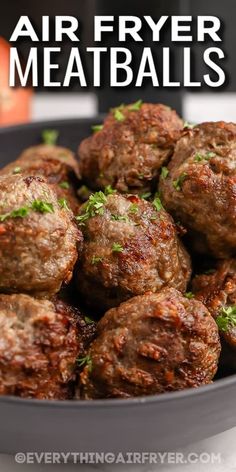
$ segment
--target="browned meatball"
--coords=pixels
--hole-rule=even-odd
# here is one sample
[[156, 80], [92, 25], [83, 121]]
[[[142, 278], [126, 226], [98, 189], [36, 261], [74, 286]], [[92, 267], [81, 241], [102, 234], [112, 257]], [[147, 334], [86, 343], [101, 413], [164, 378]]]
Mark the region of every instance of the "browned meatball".
[[80, 203], [77, 197], [77, 189], [80, 176], [79, 171], [79, 167], [73, 153], [68, 149], [62, 147], [42, 144], [37, 146], [31, 147], [22, 152], [18, 159], [1, 169], [0, 175], [4, 175], [8, 173], [13, 174], [19, 174], [25, 177], [26, 175], [40, 176], [46, 179], [47, 183], [55, 185], [54, 191], [55, 190], [59, 198], [66, 198], [73, 212], [77, 214], [80, 206]]
[[101, 311], [112, 307], [133, 296], [145, 293], [150, 290], [155, 292], [165, 286], [173, 286], [181, 291], [185, 291], [191, 272], [190, 260], [188, 255], [177, 235], [175, 226], [171, 218], [163, 208], [158, 197], [153, 204], [133, 195], [125, 196], [114, 194], [105, 196], [101, 191], [90, 197], [89, 202], [82, 206], [79, 220], [84, 236], [84, 246], [76, 277], [78, 290], [84, 297], [89, 305]]
[[18, 292], [31, 293], [37, 296], [43, 296], [55, 293], [59, 290], [63, 282], [68, 283], [72, 276], [73, 269], [82, 245], [82, 234], [73, 221], [73, 216], [70, 210], [59, 202], [51, 187], [41, 177], [22, 177], [18, 175], [8, 175], [0, 177], [0, 292]]
[[86, 338], [86, 323], [78, 318], [78, 313], [61, 301], [53, 302], [46, 300], [37, 300], [27, 295], [18, 294], [8, 295], [0, 294], [0, 395], [14, 395], [25, 397], [43, 399], [62, 399], [71, 398], [73, 393], [70, 384], [75, 378], [77, 363], [77, 358], [84, 355], [84, 335]]
[[135, 396], [148, 395], [198, 386], [210, 383], [216, 372], [220, 350], [220, 345], [217, 325], [208, 311], [201, 302], [187, 299], [179, 292], [172, 288], [167, 288], [157, 293], [148, 293], [134, 298], [107, 312], [98, 324], [97, 337], [92, 343], [87, 354], [87, 364], [81, 375], [81, 394], [84, 399], [115, 397], [125, 398]]
[[229, 343], [232, 347], [236, 348], [236, 262], [235, 258], [230, 260], [226, 260], [218, 264], [218, 268], [211, 273], [199, 275], [194, 278], [192, 282], [193, 291], [196, 298], [200, 300], [205, 304], [212, 315], [217, 321], [221, 334], [227, 343]]
[[236, 125], [232, 123], [216, 122], [214, 123], [204, 123], [186, 132], [177, 144], [174, 155], [168, 168], [169, 172], [166, 179], [160, 178], [160, 188], [165, 207], [189, 229], [193, 245], [197, 251], [211, 254], [219, 258], [227, 257], [236, 253], [236, 129]]
[[139, 193], [151, 189], [158, 178], [161, 166], [167, 162], [173, 152], [174, 146], [180, 135], [180, 131], [183, 127], [183, 123], [175, 111], [166, 106], [159, 104], [141, 104], [137, 107], [131, 105], [115, 109], [110, 113], [105, 121], [103, 128], [92, 136], [82, 141], [79, 148], [80, 168], [83, 179], [91, 188], [102, 189], [109, 185], [121, 192]]

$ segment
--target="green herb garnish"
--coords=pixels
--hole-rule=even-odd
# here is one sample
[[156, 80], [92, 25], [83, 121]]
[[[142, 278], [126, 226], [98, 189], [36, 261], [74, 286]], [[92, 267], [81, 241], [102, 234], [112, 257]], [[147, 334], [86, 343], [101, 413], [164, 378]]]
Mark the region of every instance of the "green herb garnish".
[[103, 260], [103, 258], [98, 256], [93, 256], [91, 262], [92, 265], [95, 265]]
[[91, 128], [94, 133], [101, 131], [103, 129], [104, 125], [100, 124], [101, 125], [93, 125]]
[[5, 214], [0, 215], [0, 222], [4, 222], [6, 219], [11, 218], [22, 218], [28, 215], [29, 211], [29, 208], [27, 207], [21, 207], [21, 208], [14, 210]]
[[219, 314], [216, 318], [216, 322], [218, 326], [218, 327], [221, 331], [226, 332], [230, 330], [228, 329], [235, 327], [236, 325], [236, 305], [232, 305], [234, 306], [227, 307], [223, 307], [220, 312]]
[[136, 203], [132, 203], [129, 208], [128, 210], [129, 212], [134, 214], [138, 212], [138, 205]]
[[161, 177], [162, 179], [166, 179], [169, 173], [169, 171], [166, 167], [162, 167], [161, 170]]
[[173, 187], [178, 191], [180, 191], [182, 188], [183, 183], [185, 180], [187, 176], [187, 173], [184, 173], [180, 175], [177, 179], [173, 181]]
[[85, 316], [84, 319], [87, 325], [88, 324], [93, 324], [94, 322], [94, 320], [93, 320], [87, 316]]
[[112, 252], [123, 252], [124, 248], [118, 243], [113, 243], [112, 250]]
[[195, 127], [195, 125], [186, 121], [185, 120], [183, 128], [186, 129], [191, 129]]
[[144, 199], [145, 200], [151, 197], [152, 193], [151, 195], [151, 192], [147, 192], [145, 193], [141, 195], [140, 194], [140, 198]]
[[163, 209], [163, 207], [159, 194], [156, 194], [153, 201], [153, 204], [156, 210], [159, 211]]
[[111, 195], [117, 192], [117, 190], [112, 188], [111, 185], [107, 185], [109, 186], [106, 186], [104, 192], [106, 196]]
[[41, 213], [53, 213], [54, 211], [53, 204], [51, 203], [36, 199], [37, 200], [34, 200], [31, 206], [31, 209]]
[[83, 214], [77, 216], [76, 219], [80, 224], [84, 224], [84, 222], [90, 218], [95, 216], [96, 215], [103, 215], [104, 211], [104, 205], [107, 201], [105, 194], [101, 191], [95, 193], [90, 196], [87, 202], [84, 206], [84, 210], [85, 210]]
[[21, 167], [18, 166], [14, 168], [13, 173], [14, 174], [19, 174], [21, 171]]
[[64, 198], [60, 198], [62, 199], [58, 199], [58, 203], [62, 209], [64, 209], [69, 210], [68, 203], [66, 199]]
[[207, 160], [213, 158], [211, 157], [215, 157], [215, 153], [211, 152], [207, 152], [205, 155], [198, 153], [194, 156], [194, 161], [199, 162], [203, 160]]
[[129, 110], [132, 111], [136, 111], [140, 110], [141, 106], [142, 106], [143, 102], [140, 98], [139, 100], [129, 106]]
[[70, 184], [66, 181], [62, 182], [58, 185], [63, 189], [69, 189], [70, 188]]
[[184, 294], [185, 298], [190, 299], [194, 298], [194, 294], [191, 292], [187, 292]]
[[42, 139], [44, 144], [49, 145], [56, 145], [57, 139], [58, 139], [59, 133], [57, 130], [51, 129], [47, 129], [42, 132]]
[[92, 360], [90, 356], [91, 355], [86, 355], [85, 357], [77, 358], [77, 362], [79, 366], [79, 367], [83, 367], [87, 366], [89, 371], [90, 372], [91, 372], [93, 367], [92, 364]]
[[111, 220], [114, 221], [122, 221], [129, 222], [129, 218], [125, 215], [118, 215], [112, 214], [111, 216]]

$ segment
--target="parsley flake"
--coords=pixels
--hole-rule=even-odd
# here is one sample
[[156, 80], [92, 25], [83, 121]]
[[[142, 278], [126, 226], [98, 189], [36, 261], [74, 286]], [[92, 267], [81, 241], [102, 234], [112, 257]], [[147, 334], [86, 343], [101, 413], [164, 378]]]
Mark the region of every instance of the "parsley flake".
[[14, 168], [13, 173], [14, 174], [19, 174], [21, 171], [21, 167], [18, 166]]
[[98, 256], [93, 256], [91, 262], [92, 265], [96, 265], [97, 264], [103, 260], [103, 258]]
[[178, 191], [180, 191], [182, 189], [182, 185], [185, 180], [187, 176], [187, 173], [184, 173], [180, 175], [177, 179], [173, 181], [173, 187]]
[[140, 110], [141, 106], [142, 106], [143, 102], [140, 98], [139, 100], [129, 106], [129, 110], [132, 111], [136, 111]]
[[218, 327], [221, 331], [226, 332], [230, 330], [230, 328], [232, 328], [236, 326], [236, 305], [232, 305], [234, 306], [227, 307], [223, 307], [220, 312], [216, 319], [216, 324], [217, 322]]
[[113, 243], [112, 250], [112, 252], [123, 252], [124, 248], [118, 243]]
[[84, 209], [84, 213], [80, 215], [77, 216], [76, 219], [80, 224], [84, 224], [84, 222], [90, 218], [95, 216], [98, 215], [103, 215], [104, 211], [104, 205], [107, 201], [105, 194], [101, 191], [91, 194], [88, 200], [83, 207]]
[[37, 200], [34, 200], [31, 206], [31, 209], [37, 212], [42, 213], [53, 213], [54, 211], [53, 204], [48, 202], [45, 202], [41, 200], [35, 199]]
[[49, 145], [56, 145], [57, 139], [58, 139], [59, 133], [57, 130], [51, 129], [47, 129], [42, 132], [42, 139], [44, 144]]
[[163, 209], [163, 207], [159, 194], [156, 194], [154, 200], [153, 199], [153, 204], [156, 210], [159, 211]]
[[81, 367], [86, 367], [86, 366], [88, 367], [88, 371], [91, 372], [93, 367], [92, 364], [92, 360], [89, 354], [85, 356], [80, 358], [77, 358], [77, 362], [80, 368]]
[[162, 179], [166, 179], [169, 173], [169, 169], [168, 171], [167, 167], [162, 167], [161, 170], [161, 177]]
[[69, 189], [70, 188], [70, 184], [66, 181], [64, 181], [60, 183], [59, 186], [63, 189]]
[[185, 298], [190, 299], [194, 298], [194, 294], [191, 292], [186, 292], [184, 295]]
[[94, 133], [101, 131], [103, 129], [104, 125], [100, 124], [101, 125], [93, 125], [91, 128]]
[[106, 185], [104, 192], [106, 196], [111, 195], [117, 192], [118, 191], [114, 189], [110, 186], [112, 185], [108, 185], [107, 187]]

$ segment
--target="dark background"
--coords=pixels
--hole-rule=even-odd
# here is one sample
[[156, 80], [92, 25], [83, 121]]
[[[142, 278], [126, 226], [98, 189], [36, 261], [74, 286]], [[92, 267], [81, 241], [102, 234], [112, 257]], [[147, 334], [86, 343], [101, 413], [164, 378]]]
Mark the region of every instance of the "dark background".
[[[40, 32], [41, 16], [69, 15], [76, 16], [80, 21], [79, 37], [83, 40], [79, 43], [73, 43], [73, 46], [78, 46], [83, 49], [93, 45], [93, 18], [94, 14], [103, 15], [134, 15], [138, 16], [151, 15], [154, 19], [162, 15], [170, 15], [187, 14], [195, 16], [200, 15], [217, 15], [223, 22], [221, 34], [223, 38], [223, 43], [206, 43], [202, 44], [185, 43], [172, 46], [175, 63], [172, 80], [181, 80], [182, 67], [180, 50], [182, 46], [192, 46], [194, 58], [193, 79], [198, 81], [207, 70], [203, 63], [202, 56], [204, 49], [214, 45], [223, 49], [226, 55], [223, 65], [227, 78], [225, 85], [220, 89], [211, 89], [206, 86], [199, 89], [195, 88], [191, 91], [197, 93], [206, 91], [221, 92], [225, 91], [232, 92], [236, 90], [236, 60], [235, 62], [236, 32], [235, 22], [236, 16], [236, 0], [118, 0], [114, 1], [108, 0], [41, 0], [37, 2], [30, 0], [9, 0], [4, 3], [4, 9], [0, 18], [0, 36], [9, 39], [18, 20], [21, 15], [28, 15], [35, 26], [36, 31]], [[93, 89], [98, 97], [100, 110], [104, 112], [108, 107], [121, 102], [130, 102], [137, 99], [137, 95], [144, 100], [151, 100], [155, 102], [162, 101], [180, 110], [183, 90], [177, 88], [171, 89], [153, 88], [148, 79], [141, 89], [132, 87], [119, 89], [115, 88], [104, 87]], [[60, 65], [60, 70], [55, 72], [55, 80], [59, 80], [64, 77], [67, 60], [72, 43], [68, 42], [59, 45], [52, 42], [43, 46], [62, 46], [62, 54], [55, 59]], [[146, 41], [140, 43], [125, 44], [119, 43], [116, 45], [129, 47], [138, 61], [143, 47], [149, 45], [151, 36], [148, 30], [143, 32]], [[27, 57], [29, 48], [33, 46], [39, 46], [40, 63], [42, 64], [42, 45], [22, 39], [16, 44], [23, 57]], [[48, 91], [40, 85], [36, 92], [44, 91], [57, 92], [75, 91], [86, 92], [92, 89], [87, 88], [81, 89], [75, 79], [70, 88], [52, 88]], [[164, 42], [153, 44], [158, 65], [162, 56], [161, 47], [170, 45], [169, 38], [169, 30], [168, 26], [165, 30]], [[113, 33], [107, 33], [101, 46], [115, 46], [116, 42]], [[105, 84], [108, 79], [108, 61], [104, 61], [102, 68], [104, 72], [103, 81]], [[86, 68], [87, 72], [91, 71], [92, 62], [87, 54], [86, 59]], [[85, 62], [85, 54], [83, 58]]]

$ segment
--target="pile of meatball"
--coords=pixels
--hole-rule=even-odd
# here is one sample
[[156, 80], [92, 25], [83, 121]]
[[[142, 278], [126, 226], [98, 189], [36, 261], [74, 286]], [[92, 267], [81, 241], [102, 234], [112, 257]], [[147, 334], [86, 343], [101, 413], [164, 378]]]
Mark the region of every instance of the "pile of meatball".
[[66, 399], [87, 400], [109, 398], [126, 398], [164, 393], [210, 384], [223, 368], [232, 373], [236, 368], [236, 229], [236, 123], [210, 122], [193, 126], [183, 122], [174, 110], [160, 104], [147, 104], [140, 101], [112, 109], [101, 125], [95, 125], [90, 136], [80, 143], [76, 154], [55, 144], [47, 130], [45, 142], [25, 150], [16, 161], [0, 170], [0, 394], [42, 399]]

